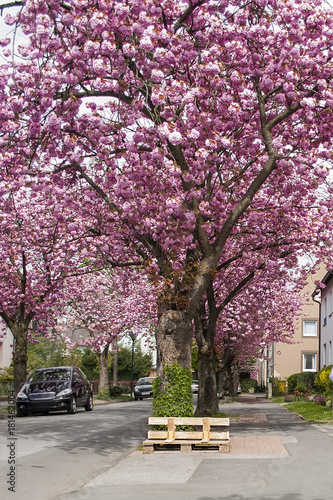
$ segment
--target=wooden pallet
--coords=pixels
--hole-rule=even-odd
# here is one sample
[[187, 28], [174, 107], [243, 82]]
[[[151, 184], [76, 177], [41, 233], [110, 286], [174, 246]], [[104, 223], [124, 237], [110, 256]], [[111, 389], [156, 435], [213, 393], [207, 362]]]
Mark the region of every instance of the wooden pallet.
[[[228, 430], [218, 431], [212, 431], [210, 427], [229, 427], [230, 423], [230, 418], [196, 417], [149, 417], [148, 422], [149, 425], [162, 425], [167, 426], [167, 430], [150, 430], [148, 433], [148, 439], [143, 442], [143, 453], [147, 454], [157, 450], [172, 450], [176, 449], [185, 452], [196, 450], [215, 450], [226, 453], [230, 452], [230, 439]], [[196, 431], [188, 431], [178, 430], [177, 426], [197, 427]], [[202, 430], [197, 430], [199, 426]]]

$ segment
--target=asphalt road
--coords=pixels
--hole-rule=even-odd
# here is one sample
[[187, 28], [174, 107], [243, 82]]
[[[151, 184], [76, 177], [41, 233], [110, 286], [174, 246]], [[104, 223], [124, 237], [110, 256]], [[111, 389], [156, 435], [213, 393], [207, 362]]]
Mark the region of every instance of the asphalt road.
[[[106, 470], [139, 447], [148, 430], [147, 418], [151, 413], [151, 399], [148, 400], [108, 404], [95, 406], [93, 412], [87, 412], [80, 407], [75, 415], [54, 412], [47, 415], [38, 415], [14, 419], [14, 425], [9, 428], [7, 420], [0, 420], [0, 471], [1, 499], [6, 500], [20, 497], [25, 500], [54, 500], [62, 493], [75, 490]], [[11, 483], [7, 483], [11, 478], [15, 484], [15, 492], [8, 490]]]

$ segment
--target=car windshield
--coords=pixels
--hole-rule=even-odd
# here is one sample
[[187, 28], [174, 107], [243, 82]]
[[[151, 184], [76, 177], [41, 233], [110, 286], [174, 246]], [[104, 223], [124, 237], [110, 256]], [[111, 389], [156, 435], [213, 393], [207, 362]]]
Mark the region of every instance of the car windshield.
[[138, 380], [137, 385], [152, 385], [152, 380], [154, 379], [145, 378], [143, 378]]
[[28, 381], [29, 383], [33, 382], [48, 381], [68, 381], [70, 378], [70, 370], [68, 369], [52, 369], [54, 370], [49, 370], [37, 371], [32, 374]]

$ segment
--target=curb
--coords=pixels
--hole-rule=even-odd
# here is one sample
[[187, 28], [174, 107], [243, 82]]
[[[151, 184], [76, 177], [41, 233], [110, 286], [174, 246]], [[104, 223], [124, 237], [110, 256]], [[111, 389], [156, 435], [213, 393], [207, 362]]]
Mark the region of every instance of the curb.
[[118, 403], [125, 403], [135, 401], [133, 400], [123, 400], [119, 399], [109, 400], [103, 400], [93, 399], [93, 404], [97, 406], [98, 405], [104, 405]]

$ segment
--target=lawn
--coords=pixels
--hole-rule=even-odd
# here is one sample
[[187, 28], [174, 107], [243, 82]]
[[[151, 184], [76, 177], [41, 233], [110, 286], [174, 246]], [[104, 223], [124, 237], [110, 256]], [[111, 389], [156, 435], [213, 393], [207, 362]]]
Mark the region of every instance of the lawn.
[[296, 401], [298, 402], [286, 403], [284, 404], [285, 408], [300, 415], [305, 420], [311, 422], [333, 422], [332, 417], [332, 409], [324, 406], [318, 405], [313, 402], [307, 401]]

